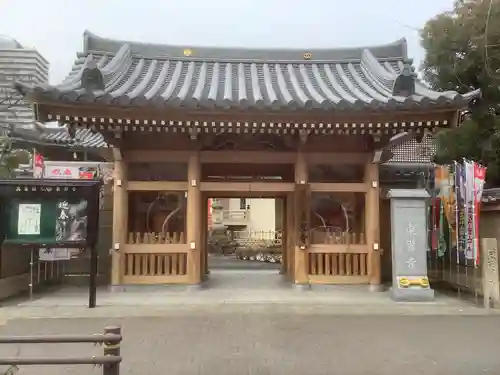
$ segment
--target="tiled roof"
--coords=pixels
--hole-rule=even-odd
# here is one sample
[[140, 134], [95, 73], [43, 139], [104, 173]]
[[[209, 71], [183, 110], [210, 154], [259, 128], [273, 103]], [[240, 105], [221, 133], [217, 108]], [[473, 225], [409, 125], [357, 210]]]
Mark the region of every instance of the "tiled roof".
[[37, 125], [32, 127], [11, 127], [8, 131], [10, 137], [15, 141], [23, 141], [28, 143], [68, 147], [82, 149], [108, 147], [102, 134], [97, 132], [93, 132], [88, 129], [80, 128], [76, 128], [74, 137], [71, 136], [66, 127], [51, 128], [41, 125]]
[[463, 108], [472, 99], [480, 95], [479, 90], [462, 95], [455, 92], [437, 92], [430, 89], [417, 79], [412, 71], [407, 54], [407, 45], [404, 39], [386, 45], [362, 48], [307, 50], [261, 50], [221, 48], [188, 48], [113, 40], [101, 38], [86, 31], [84, 38], [84, 52], [79, 55], [69, 76], [59, 85], [32, 86], [20, 83], [16, 85], [20, 92], [38, 100], [112, 104], [121, 106], [138, 105], [197, 108], [291, 110], [297, 109], [374, 110], [388, 110], [439, 107]]

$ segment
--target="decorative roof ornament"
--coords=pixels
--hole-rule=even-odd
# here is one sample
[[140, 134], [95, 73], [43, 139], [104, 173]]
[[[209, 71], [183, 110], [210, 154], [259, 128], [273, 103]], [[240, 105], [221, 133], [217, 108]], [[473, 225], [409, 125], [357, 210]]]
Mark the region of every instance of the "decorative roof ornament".
[[183, 50], [183, 54], [185, 57], [189, 57], [192, 56], [192, 50], [189, 48], [187, 48]]
[[102, 74], [97, 65], [96, 61], [89, 54], [90, 58], [86, 60], [84, 69], [83, 70], [81, 78], [81, 87], [88, 91], [99, 91], [104, 90], [105, 86], [104, 79]]
[[306, 52], [305, 54], [304, 52], [303, 58], [306, 60], [310, 60], [312, 57], [312, 53], [310, 52]]
[[416, 76], [411, 65], [409, 61], [405, 61], [403, 68], [401, 72], [397, 77], [394, 82], [393, 86], [392, 93], [395, 96], [409, 97], [415, 94], [415, 78]]

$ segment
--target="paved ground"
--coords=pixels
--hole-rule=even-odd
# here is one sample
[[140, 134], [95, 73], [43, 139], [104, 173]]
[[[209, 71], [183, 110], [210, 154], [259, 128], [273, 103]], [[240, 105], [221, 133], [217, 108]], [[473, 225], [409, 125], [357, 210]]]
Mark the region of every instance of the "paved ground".
[[84, 288], [65, 288], [43, 295], [35, 295], [33, 300], [25, 299], [4, 303], [0, 311], [0, 321], [15, 318], [43, 318], [78, 317], [82, 318], [147, 316], [155, 317], [176, 311], [181, 311], [188, 314], [201, 310], [208, 312], [224, 312], [287, 313], [292, 311], [297, 314], [373, 315], [472, 315], [498, 314], [497, 310], [492, 312], [474, 307], [472, 304], [438, 294], [435, 301], [427, 303], [396, 303], [391, 300], [388, 292], [370, 292], [366, 286], [345, 286], [316, 288], [306, 291], [295, 290], [274, 271], [234, 271], [214, 271], [206, 288], [199, 290], [190, 290], [160, 286], [153, 288], [132, 288], [125, 292], [112, 293], [106, 288], [99, 290], [97, 300], [98, 308], [90, 310], [86, 308], [88, 301], [88, 290]]
[[[22, 335], [30, 334], [97, 333], [109, 324], [122, 325], [124, 334], [122, 374], [145, 375], [180, 375], [203, 374], [232, 375], [244, 374], [265, 375], [380, 374], [387, 375], [498, 374], [500, 367], [500, 315], [498, 310], [485, 310], [455, 299], [439, 295], [433, 303], [394, 303], [386, 292], [372, 293], [365, 287], [338, 287], [299, 291], [292, 288], [274, 271], [218, 271], [213, 273], [207, 289], [190, 291], [175, 288], [139, 289], [118, 293], [100, 290], [97, 309], [86, 309], [87, 290], [67, 288], [30, 300], [13, 301], [0, 307], [0, 334]], [[0, 346], [0, 356], [70, 356], [99, 355], [102, 349], [91, 345], [53, 345]], [[20, 374], [38, 375], [97, 374], [101, 371], [88, 366], [67, 366], [63, 367], [22, 367]]]
[[[124, 341], [122, 348], [123, 362], [120, 373], [139, 375], [180, 375], [203, 374], [234, 375], [241, 374], [306, 375], [338, 374], [347, 375], [389, 375], [498, 374], [500, 367], [500, 316], [447, 317], [425, 316], [345, 316], [268, 313], [264, 314], [201, 312], [197, 314], [172, 314], [155, 318], [97, 319], [55, 319], [13, 320], [0, 329], [0, 334], [73, 333], [99, 332], [108, 323], [120, 324], [123, 328]], [[87, 344], [65, 344], [16, 347], [0, 347], [0, 355], [46, 356], [97, 355], [101, 349]], [[86, 366], [67, 366], [63, 367], [24, 367], [19, 374], [54, 375], [66, 374], [82, 375], [98, 374], [101, 370]]]

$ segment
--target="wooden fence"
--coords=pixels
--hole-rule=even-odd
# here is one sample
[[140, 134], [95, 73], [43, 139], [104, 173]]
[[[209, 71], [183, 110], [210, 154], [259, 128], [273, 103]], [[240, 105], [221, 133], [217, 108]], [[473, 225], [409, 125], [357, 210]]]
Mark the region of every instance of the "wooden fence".
[[188, 247], [185, 236], [183, 232], [173, 232], [164, 234], [156, 232], [141, 233], [137, 232], [128, 234], [128, 242], [124, 247], [123, 284], [150, 284], [173, 283], [188, 283], [187, 266], [187, 259]]

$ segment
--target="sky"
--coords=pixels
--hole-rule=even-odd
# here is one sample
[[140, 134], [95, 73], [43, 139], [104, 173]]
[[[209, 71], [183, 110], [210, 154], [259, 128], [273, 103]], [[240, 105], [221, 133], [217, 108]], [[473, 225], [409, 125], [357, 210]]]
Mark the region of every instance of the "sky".
[[442, 12], [452, 8], [454, 0], [221, 0], [45, 0], [0, 0], [0, 33], [17, 39], [23, 46], [36, 49], [51, 63], [50, 74], [51, 83], [59, 83], [70, 70], [77, 53], [82, 50], [84, 29], [100, 36], [124, 40], [180, 45], [192, 48], [198, 46], [288, 48], [327, 48], [363, 46], [389, 43], [404, 37], [408, 42], [409, 54], [418, 66], [424, 56], [418, 32], [427, 20]]

